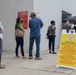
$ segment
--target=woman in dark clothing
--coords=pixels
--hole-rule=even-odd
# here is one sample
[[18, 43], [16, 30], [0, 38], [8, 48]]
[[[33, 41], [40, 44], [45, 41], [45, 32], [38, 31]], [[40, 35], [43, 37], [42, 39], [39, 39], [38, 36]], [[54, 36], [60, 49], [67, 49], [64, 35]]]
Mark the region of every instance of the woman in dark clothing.
[[56, 49], [54, 48], [55, 46], [55, 35], [56, 37], [55, 33], [56, 29], [55, 25], [55, 21], [51, 21], [51, 24], [48, 28], [47, 34], [49, 41], [49, 52], [50, 54], [52, 49], [52, 53], [55, 54], [57, 53], [53, 51]]
[[[16, 42], [16, 47], [15, 51], [16, 55], [16, 58], [19, 58], [18, 51], [19, 45], [21, 49], [22, 58], [26, 58], [24, 55], [24, 47], [23, 49], [24, 45], [24, 37], [21, 37], [15, 36]], [[15, 30], [18, 29], [24, 32], [24, 28], [23, 27], [21, 18], [18, 18], [16, 19]]]

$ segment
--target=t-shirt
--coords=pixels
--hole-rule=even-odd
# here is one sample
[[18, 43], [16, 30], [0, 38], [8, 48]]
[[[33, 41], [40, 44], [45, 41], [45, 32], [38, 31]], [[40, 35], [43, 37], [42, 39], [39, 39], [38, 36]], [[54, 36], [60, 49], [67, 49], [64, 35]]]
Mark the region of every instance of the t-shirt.
[[29, 20], [29, 22], [30, 33], [30, 37], [34, 37], [39, 36], [41, 35], [40, 30], [40, 29], [43, 25], [43, 22], [41, 21], [42, 20], [36, 17], [32, 18]]
[[53, 30], [52, 26], [49, 26], [48, 29], [48, 34], [47, 32], [48, 37], [50, 35], [55, 35], [56, 28], [55, 26]]
[[65, 24], [62, 26], [62, 29], [66, 29], [67, 30], [67, 34], [71, 28], [71, 25]]
[[[4, 29], [1, 22], [0, 23], [0, 27], [3, 31]], [[3, 36], [1, 32], [0, 34], [0, 38], [3, 39]]]
[[17, 29], [22, 30], [21, 28], [21, 24], [18, 24]]

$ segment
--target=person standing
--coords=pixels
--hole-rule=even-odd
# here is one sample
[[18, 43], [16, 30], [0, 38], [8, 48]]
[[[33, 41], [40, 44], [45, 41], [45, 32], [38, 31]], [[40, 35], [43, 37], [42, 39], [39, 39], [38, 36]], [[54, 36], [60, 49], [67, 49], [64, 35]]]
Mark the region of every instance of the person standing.
[[[49, 53], [56, 54], [55, 49], [55, 40], [56, 34], [55, 36], [56, 31], [55, 22], [53, 19], [51, 22], [51, 25], [48, 27], [47, 34], [49, 42]], [[51, 51], [52, 51], [52, 52], [51, 53]]]
[[29, 59], [33, 59], [33, 57], [32, 53], [34, 40], [36, 41], [36, 51], [35, 60], [41, 60], [40, 55], [40, 38], [41, 34], [40, 31], [43, 25], [43, 23], [41, 19], [37, 18], [35, 12], [32, 12], [30, 16], [31, 18], [29, 21], [30, 35], [29, 49]]
[[[16, 43], [15, 54], [16, 52], [16, 57], [14, 58], [19, 58], [20, 56], [18, 54], [18, 49], [20, 45], [22, 57], [24, 60], [26, 58], [24, 54], [24, 36], [22, 37], [15, 36]], [[23, 27], [21, 18], [18, 18], [16, 19], [15, 30], [18, 29], [24, 32], [24, 28]]]
[[2, 54], [2, 42], [3, 38], [2, 34], [4, 30], [4, 29], [1, 22], [0, 23], [0, 69], [4, 69], [6, 67], [1, 66], [1, 62]]
[[70, 28], [71, 30], [71, 25], [69, 21], [68, 19], [64, 25], [62, 25], [62, 29], [66, 29], [67, 33], [69, 33]]

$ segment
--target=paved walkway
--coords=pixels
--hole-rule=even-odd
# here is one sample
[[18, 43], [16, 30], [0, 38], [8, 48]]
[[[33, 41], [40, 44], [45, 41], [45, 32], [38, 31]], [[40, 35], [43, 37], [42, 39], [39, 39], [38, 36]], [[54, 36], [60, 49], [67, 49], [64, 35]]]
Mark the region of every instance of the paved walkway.
[[[42, 60], [38, 60], [32, 59], [33, 60], [27, 59], [29, 58], [25, 59], [19, 58], [15, 58], [15, 53], [13, 52], [5, 52], [4, 50], [3, 55], [2, 64], [7, 68], [3, 69], [0, 69], [0, 75], [23, 75], [21, 74], [26, 75], [76, 75], [76, 71], [74, 69], [62, 68], [58, 68], [56, 67], [57, 61], [57, 54], [49, 54], [48, 51], [41, 51], [41, 56], [43, 59]], [[28, 53], [26, 53], [26, 55], [28, 58]], [[35, 56], [35, 53], [32, 54]]]

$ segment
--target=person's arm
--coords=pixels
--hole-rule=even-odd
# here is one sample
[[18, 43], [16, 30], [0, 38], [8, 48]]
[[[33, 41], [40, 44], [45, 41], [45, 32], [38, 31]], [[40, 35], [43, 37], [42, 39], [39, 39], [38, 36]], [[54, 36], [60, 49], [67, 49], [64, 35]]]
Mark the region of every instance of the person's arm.
[[24, 31], [24, 28], [22, 24], [21, 23], [21, 27], [19, 27], [23, 30], [21, 31]]
[[0, 32], [1, 34], [4, 30], [4, 29], [1, 22], [0, 23]]
[[30, 19], [29, 22], [29, 29], [31, 26], [30, 27], [31, 23], [30, 25]]
[[55, 34], [56, 32], [56, 26], [55, 28]]
[[41, 19], [40, 20], [41, 25], [40, 28], [44, 27], [43, 26], [43, 23]]
[[48, 27], [47, 34], [45, 35], [49, 36], [49, 29]]
[[1, 28], [0, 29], [0, 33], [2, 33], [3, 32]]

